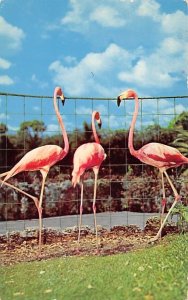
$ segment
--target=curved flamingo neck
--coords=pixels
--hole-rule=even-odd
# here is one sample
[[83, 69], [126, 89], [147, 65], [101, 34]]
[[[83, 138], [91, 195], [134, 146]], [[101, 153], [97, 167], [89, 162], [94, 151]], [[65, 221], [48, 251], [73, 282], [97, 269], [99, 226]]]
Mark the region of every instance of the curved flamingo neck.
[[57, 117], [60, 127], [62, 131], [64, 142], [64, 150], [67, 154], [69, 150], [69, 143], [67, 135], [63, 122], [62, 118], [59, 112], [59, 110], [57, 104], [57, 92], [55, 89], [54, 94], [54, 107]]
[[95, 122], [95, 120], [96, 112], [93, 112], [92, 117], [92, 129], [94, 137], [96, 143], [100, 144], [100, 141], [96, 131]]
[[128, 139], [128, 145], [130, 152], [133, 156], [136, 156], [137, 151], [134, 148], [133, 142], [134, 134], [134, 130], [135, 126], [138, 113], [139, 107], [139, 102], [138, 97], [139, 96], [135, 95], [135, 109], [134, 111], [132, 120], [130, 129]]

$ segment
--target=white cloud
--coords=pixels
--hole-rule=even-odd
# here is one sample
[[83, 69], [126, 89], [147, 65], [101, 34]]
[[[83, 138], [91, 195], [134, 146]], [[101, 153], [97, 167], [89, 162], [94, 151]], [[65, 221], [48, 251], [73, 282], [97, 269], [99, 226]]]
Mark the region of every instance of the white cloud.
[[[84, 106], [79, 106], [81, 107], [77, 107], [76, 110], [76, 114], [87, 115], [91, 115], [92, 113], [92, 109], [88, 107]], [[104, 115], [108, 113], [108, 112], [105, 105], [101, 104], [99, 104], [95, 106], [93, 110], [101, 112], [99, 113]]]
[[6, 47], [9, 49], [15, 49], [13, 50], [20, 48], [21, 44], [22, 41], [25, 36], [23, 30], [17, 27], [12, 25], [5, 20], [1, 15], [0, 17], [0, 35], [1, 47]]
[[10, 77], [6, 75], [2, 75], [1, 77], [0, 75], [0, 85], [12, 85], [14, 82]]
[[0, 69], [9, 69], [11, 65], [11, 63], [9, 61], [2, 58], [0, 58]]
[[105, 116], [102, 119], [103, 128], [108, 127], [106, 128], [114, 129], [125, 128], [125, 117], [119, 117], [112, 115], [107, 116], [109, 117]]
[[[88, 6], [87, 0], [78, 1], [76, 0], [70, 0], [70, 2], [71, 10], [62, 18], [61, 23], [63, 25], [68, 25], [75, 29], [77, 29], [76, 28], [78, 24], [82, 26], [80, 27], [86, 26], [87, 22], [88, 24], [88, 20], [89, 19], [82, 16], [86, 14], [88, 17], [88, 13], [89, 7], [93, 7], [93, 3], [91, 1], [89, 5]], [[79, 32], [79, 27], [78, 30]]]
[[129, 69], [128, 71], [124, 72], [124, 71], [119, 73], [119, 79], [130, 84], [134, 82], [136, 85], [144, 87], [157, 87], [155, 88], [169, 87], [173, 85], [174, 83], [178, 81], [178, 77], [177, 76], [173, 77], [166, 71], [160, 68], [160, 66], [156, 66], [155, 62], [150, 59], [145, 58], [138, 61], [135, 67], [131, 70]]
[[178, 53], [183, 52], [184, 48], [184, 44], [182, 44], [182, 42], [177, 39], [170, 37], [165, 39], [164, 39], [161, 44], [161, 51], [168, 52], [171, 56], [171, 54], [175, 54]]
[[186, 24], [188, 23], [188, 16], [183, 12], [179, 10], [175, 11], [174, 13], [170, 13], [168, 14], [160, 12], [160, 6], [158, 2], [154, 0], [142, 0], [140, 6], [138, 7], [136, 12], [138, 16], [145, 17], [149, 17], [153, 20], [159, 23], [164, 34], [173, 36], [181, 40], [182, 38], [186, 40], [187, 34], [187, 28]]
[[171, 87], [176, 83], [182, 79], [182, 72], [185, 68], [186, 52], [185, 44], [177, 39], [170, 37], [164, 39], [156, 50], [149, 55], [140, 50], [140, 47], [134, 51], [128, 51], [115, 44], [110, 44], [103, 52], [93, 53], [94, 52], [89, 53], [81, 60], [71, 67], [64, 66], [60, 61], [54, 61], [49, 67], [50, 71], [54, 72], [54, 83], [64, 86], [67, 93], [73, 96], [91, 96], [92, 94], [103, 96], [110, 96], [113, 91], [117, 92], [117, 87], [113, 84], [115, 78], [129, 87], [147, 88], [167, 88]]
[[19, 129], [19, 127], [10, 125], [11, 124], [7, 124], [8, 128], [9, 131], [13, 131], [17, 132]]
[[[57, 117], [55, 116], [54, 115], [51, 119], [51, 123], [48, 124], [46, 130], [46, 131], [49, 135], [51, 131], [52, 134], [62, 134], [62, 132], [57, 120]], [[70, 131], [74, 130], [75, 128], [74, 120], [73, 122], [71, 122], [71, 118], [66, 115], [63, 115], [63, 121], [65, 128], [67, 132]], [[55, 120], [56, 124], [52, 122], [54, 122]]]
[[5, 113], [1, 113], [0, 116], [0, 120], [4, 120], [9, 119], [9, 116], [6, 114]]
[[37, 112], [41, 110], [42, 109], [38, 106], [34, 106], [33, 109], [33, 110]]
[[82, 106], [78, 107], [76, 109], [76, 114], [86, 115], [88, 115], [86, 114], [91, 115], [92, 111], [92, 109], [88, 107]]
[[121, 27], [125, 25], [127, 21], [125, 17], [125, 13], [131, 12], [131, 1], [109, 0], [98, 0], [94, 1], [86, 0], [69, 0], [71, 9], [67, 13], [61, 20], [61, 24], [69, 26], [70, 29], [75, 31], [84, 32], [88, 30], [92, 24], [98, 23], [102, 27], [107, 27], [116, 28]]
[[109, 6], [99, 5], [101, 6], [96, 7], [94, 11], [92, 12], [91, 13], [89, 17], [91, 21], [94, 21], [101, 25], [105, 27], [120, 27], [125, 25], [125, 19], [123, 19], [121, 18], [119, 13], [116, 9]]
[[[147, 30], [150, 35], [150, 28], [156, 28], [156, 33], [158, 42], [155, 47], [145, 47], [144, 41], [132, 50], [128, 50], [130, 38], [127, 39], [127, 45], [121, 47], [114, 43], [107, 46], [105, 50], [97, 53], [91, 52], [87, 54], [79, 61], [73, 58], [64, 58], [62, 61], [58, 60], [54, 61], [49, 67], [50, 71], [54, 72], [54, 82], [65, 86], [66, 92], [73, 96], [93, 96], [91, 95], [109, 96], [118, 91], [120, 85], [141, 89], [146, 93], [151, 92], [151, 89], [163, 89], [171, 88], [176, 84], [182, 81], [188, 65], [188, 53], [186, 39], [186, 29], [187, 17], [183, 12], [178, 10], [173, 13], [168, 14], [162, 11], [159, 1], [153, 0], [126, 1], [124, 0], [111, 0], [101, 1], [97, 0], [93, 2], [86, 0], [81, 1], [77, 0], [70, 0], [70, 9], [62, 20], [62, 24], [69, 26], [70, 29], [82, 32], [92, 33], [90, 26], [97, 23], [101, 28], [108, 27], [113, 33], [117, 26], [121, 27], [129, 25], [128, 30], [133, 30], [130, 35], [134, 36], [134, 22], [139, 23], [145, 27], [149, 18], [151, 19]], [[122, 41], [121, 45], [126, 44]], [[143, 34], [147, 36], [145, 31]], [[157, 31], [156, 23], [158, 27]]]
[[150, 17], [155, 20], [159, 21], [160, 19], [160, 13], [159, 11], [160, 7], [159, 3], [154, 0], [148, 0], [146, 1], [144, 0], [139, 1], [141, 2], [136, 11], [139, 16], [146, 17]]
[[[49, 66], [49, 70], [55, 72], [54, 81], [55, 83], [66, 87], [66, 92], [73, 96], [85, 96], [98, 93], [104, 96], [109, 94], [109, 86], [112, 92], [112, 82], [110, 81], [112, 77], [114, 78], [114, 69], [116, 72], [123, 67], [128, 66], [130, 67], [130, 58], [133, 54], [130, 54], [125, 50], [115, 44], [110, 44], [104, 52], [96, 53], [91, 52], [87, 54], [84, 58], [73, 67], [66, 67], [59, 61], [55, 61]], [[111, 73], [113, 76], [110, 76]]]
[[46, 130], [48, 132], [59, 132], [59, 125], [55, 124], [48, 124]]
[[[179, 114], [183, 112], [184, 111], [186, 111], [186, 109], [182, 104], [178, 104], [177, 106], [176, 104], [175, 110], [176, 114]], [[166, 113], [170, 114], [174, 114], [174, 108], [170, 108], [168, 109], [163, 113], [167, 112]]]
[[174, 38], [166, 38], [159, 44], [159, 48], [149, 55], [142, 55], [142, 57], [138, 57], [138, 61], [131, 69], [129, 68], [125, 71], [120, 72], [118, 76], [121, 81], [130, 83], [135, 82], [139, 86], [145, 87], [166, 88], [172, 87], [174, 83], [175, 83], [181, 80], [182, 72], [185, 68], [186, 52], [185, 41], [184, 43]]
[[67, 57], [64, 57], [65, 62], [67, 62], [69, 64], [76, 64], [77, 62], [77, 61], [76, 57], [69, 56], [65, 56]]
[[174, 35], [178, 35], [180, 37], [183, 35], [185, 38], [187, 35], [187, 26], [186, 26], [188, 19], [187, 15], [185, 15], [181, 10], [180, 12], [179, 10], [174, 13], [170, 14], [163, 14], [161, 20], [162, 21], [161, 24], [163, 29], [166, 33]]

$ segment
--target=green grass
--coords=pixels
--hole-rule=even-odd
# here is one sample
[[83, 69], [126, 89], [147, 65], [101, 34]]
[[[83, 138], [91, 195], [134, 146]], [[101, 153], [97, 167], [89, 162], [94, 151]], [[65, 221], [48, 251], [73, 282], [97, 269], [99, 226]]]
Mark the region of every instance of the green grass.
[[146, 249], [128, 253], [102, 257], [98, 256], [84, 257], [69, 257], [50, 260], [27, 263], [22, 263], [2, 268], [0, 272], [0, 300], [16, 299], [37, 300], [43, 299], [48, 300], [81, 299], [96, 300], [117, 299], [132, 300], [136, 299], [141, 300], [186, 300], [188, 265], [188, 235], [179, 235], [166, 238], [160, 245], [152, 246]]

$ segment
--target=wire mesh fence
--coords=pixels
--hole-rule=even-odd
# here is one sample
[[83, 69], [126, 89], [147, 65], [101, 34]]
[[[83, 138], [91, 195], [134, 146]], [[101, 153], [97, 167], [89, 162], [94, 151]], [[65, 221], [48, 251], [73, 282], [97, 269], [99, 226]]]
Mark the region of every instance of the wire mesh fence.
[[[147, 218], [160, 212], [162, 195], [161, 178], [158, 170], [142, 163], [130, 155], [128, 148], [128, 133], [134, 109], [134, 100], [123, 101], [121, 106], [117, 107], [115, 98], [87, 98], [67, 97], [64, 106], [59, 102], [59, 108], [65, 125], [69, 140], [70, 148], [68, 156], [50, 169], [46, 183], [43, 204], [43, 216], [48, 218], [44, 220], [44, 226], [57, 227], [77, 226], [80, 201], [80, 189], [78, 185], [74, 190], [71, 183], [71, 175], [73, 167], [73, 156], [76, 148], [83, 143], [93, 141], [91, 126], [91, 113], [95, 110], [100, 112], [103, 124], [103, 129], [98, 131], [101, 143], [105, 150], [107, 157], [101, 166], [99, 174], [96, 205], [98, 224], [110, 228], [115, 225], [128, 224], [136, 224], [143, 227]], [[6, 172], [28, 151], [38, 146], [48, 144], [55, 144], [63, 147], [63, 140], [54, 109], [51, 96], [38, 96], [4, 93], [0, 93], [0, 173]], [[148, 142], [159, 142], [173, 146], [179, 135], [185, 132], [188, 127], [188, 118], [186, 114], [188, 110], [187, 96], [174, 96], [172, 97], [145, 97], [140, 99], [140, 105], [134, 138], [134, 143], [136, 150]], [[36, 226], [37, 211], [33, 201], [5, 185], [0, 188], [0, 231], [5, 232], [18, 228], [22, 229], [28, 226]], [[40, 192], [41, 178], [39, 172], [22, 172], [8, 181], [29, 193], [38, 196]], [[93, 224], [92, 212], [93, 190], [93, 173], [89, 171], [85, 173], [84, 194], [84, 215], [83, 223], [90, 225]], [[178, 168], [169, 170], [170, 175], [184, 202], [186, 203], [187, 187], [186, 165]], [[168, 184], [166, 183], [167, 210], [173, 202], [173, 194]]]

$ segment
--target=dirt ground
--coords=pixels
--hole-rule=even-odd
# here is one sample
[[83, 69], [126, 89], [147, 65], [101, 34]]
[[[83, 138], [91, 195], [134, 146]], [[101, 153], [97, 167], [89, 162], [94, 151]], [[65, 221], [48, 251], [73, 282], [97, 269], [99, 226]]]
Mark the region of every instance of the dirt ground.
[[[0, 266], [11, 265], [21, 262], [26, 262], [46, 259], [58, 257], [74, 256], [109, 255], [126, 252], [148, 247], [150, 239], [157, 233], [160, 223], [160, 221], [155, 219], [149, 219], [146, 224], [144, 231], [134, 225], [126, 226], [115, 226], [110, 231], [98, 226], [98, 240], [99, 246], [97, 252], [96, 239], [95, 234], [92, 229], [86, 226], [81, 228], [81, 236], [79, 250], [77, 249], [78, 227], [68, 228], [63, 231], [59, 231], [52, 229], [43, 229], [42, 235], [43, 239], [42, 251], [39, 257], [38, 252], [38, 231], [33, 229], [28, 229], [24, 232], [14, 232], [8, 235], [0, 235]], [[163, 231], [163, 235], [178, 232], [177, 227], [171, 224], [167, 224]]]

